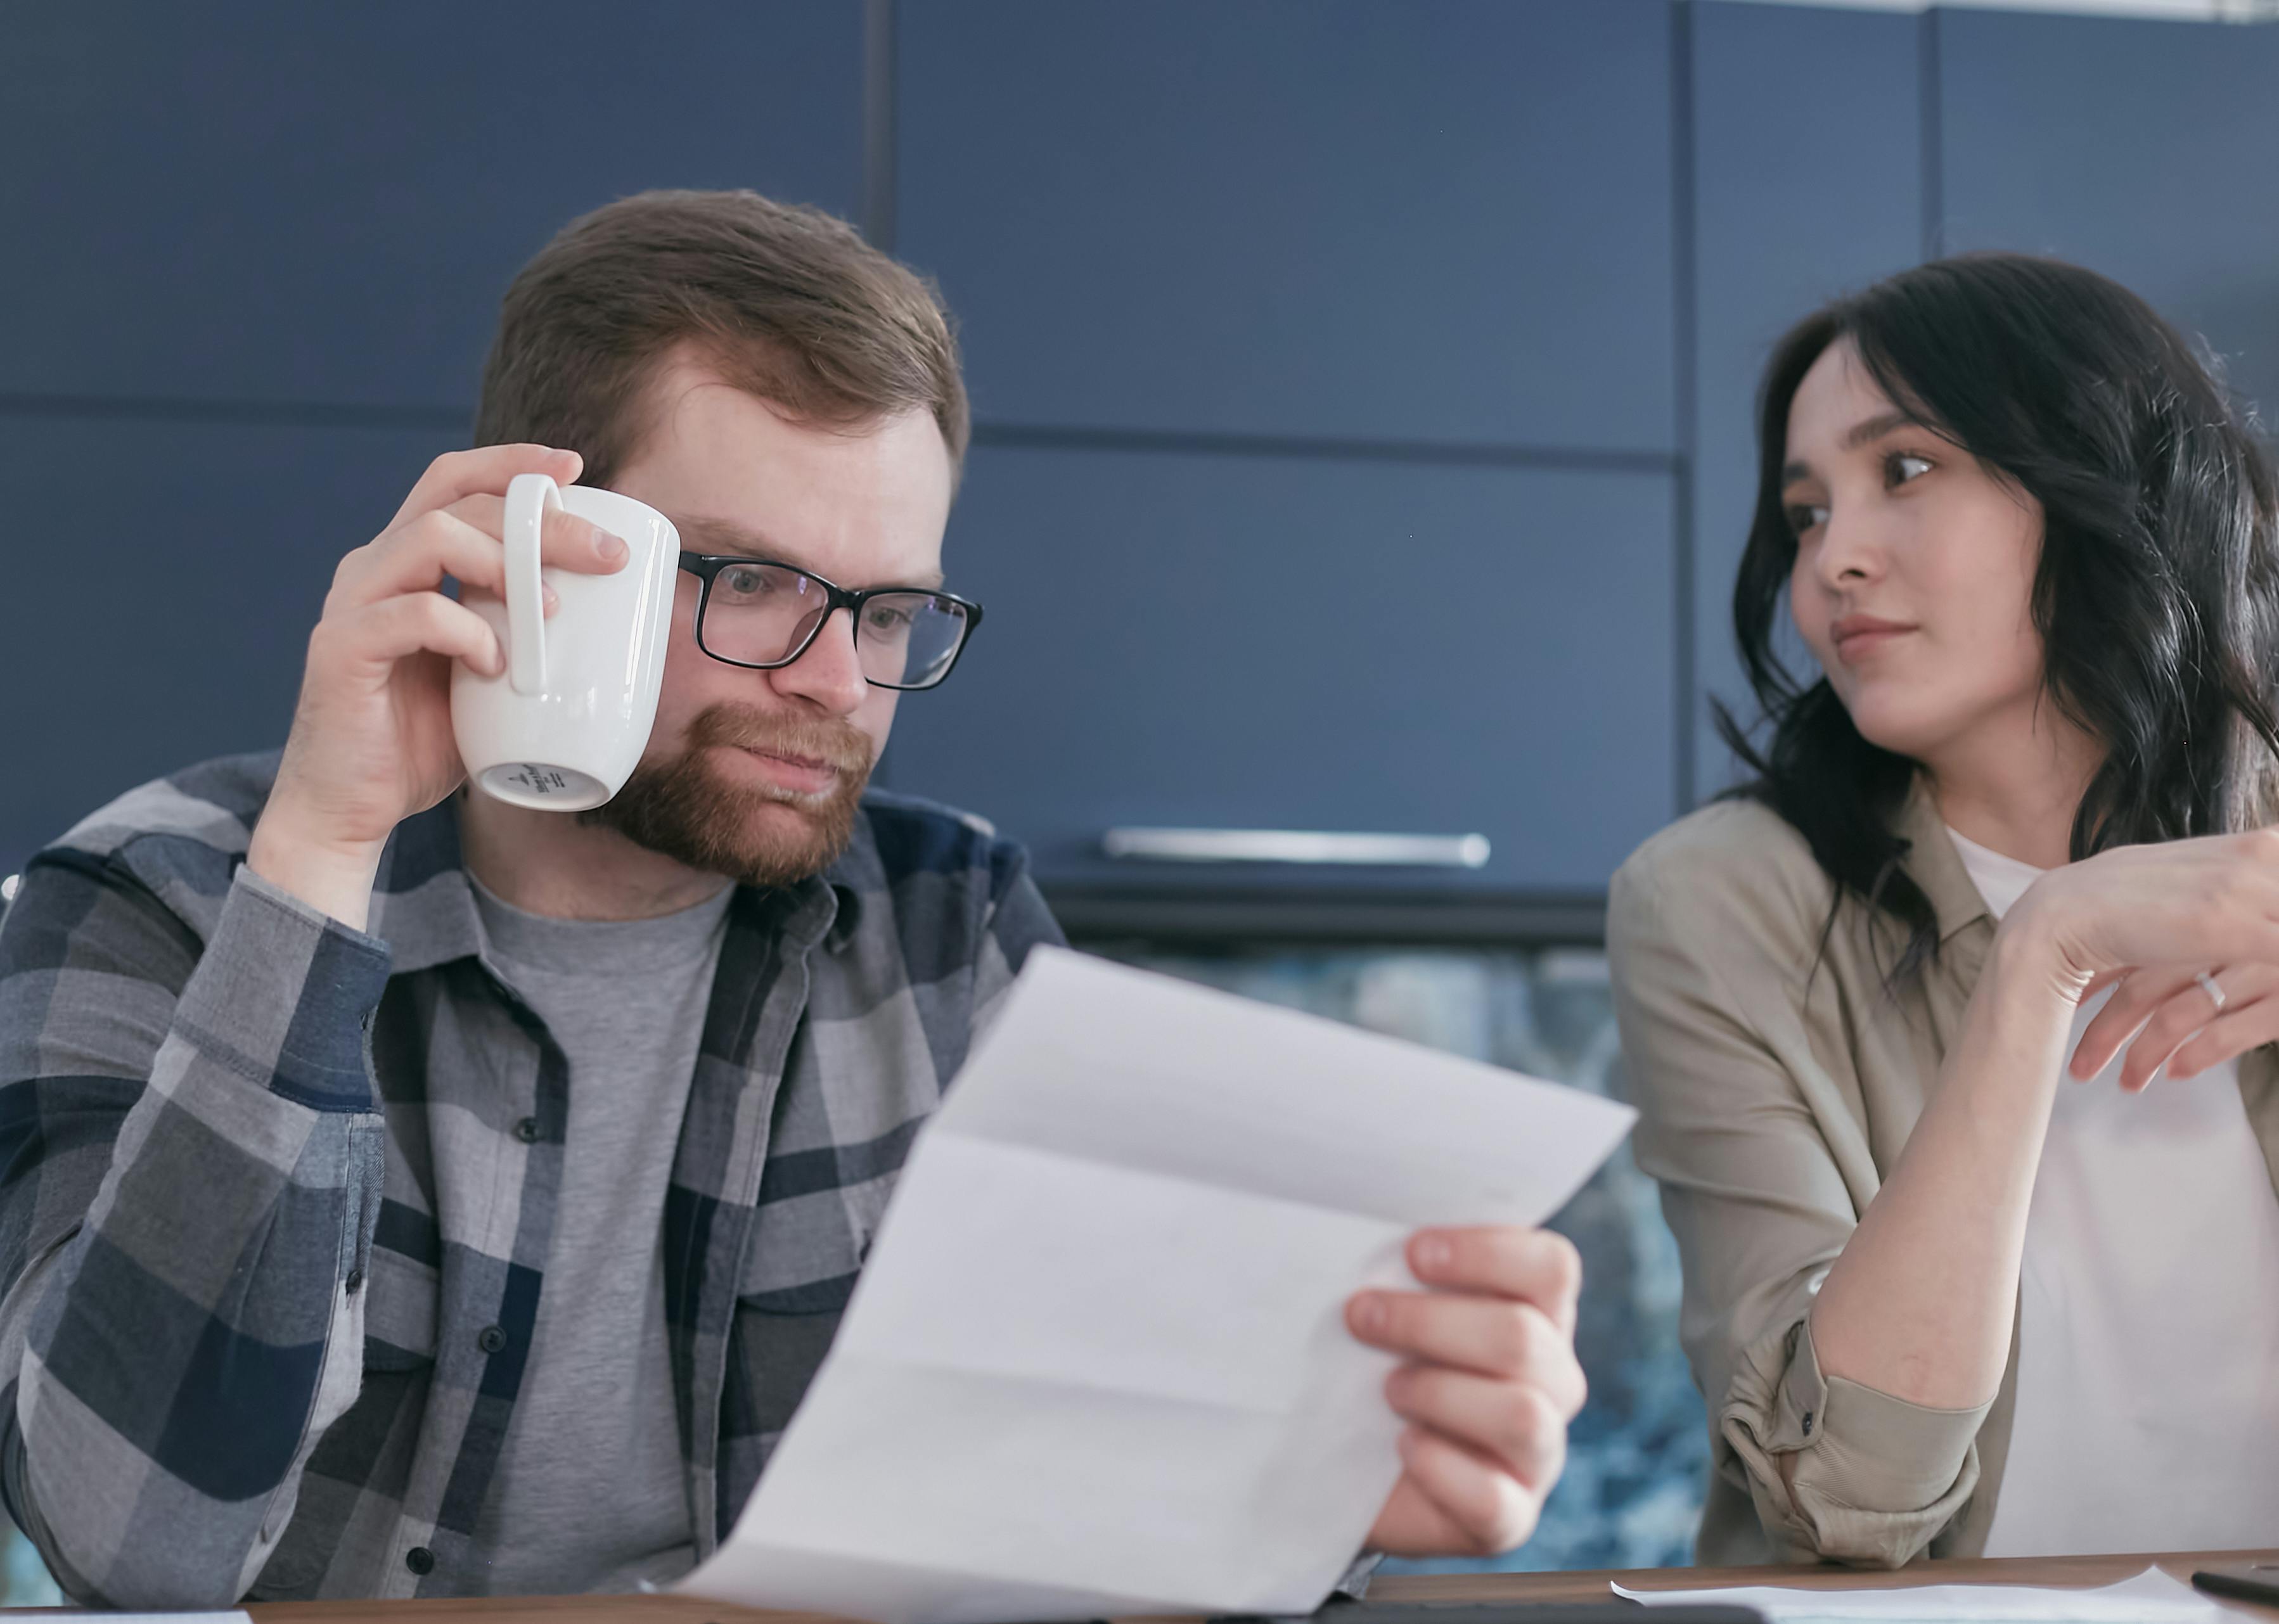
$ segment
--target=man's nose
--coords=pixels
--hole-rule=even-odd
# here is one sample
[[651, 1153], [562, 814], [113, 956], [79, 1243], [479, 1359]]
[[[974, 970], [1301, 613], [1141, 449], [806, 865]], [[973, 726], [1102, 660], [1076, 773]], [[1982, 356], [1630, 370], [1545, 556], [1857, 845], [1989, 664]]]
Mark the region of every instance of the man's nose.
[[852, 714], [864, 700], [868, 687], [856, 651], [853, 612], [832, 609], [810, 646], [790, 664], [769, 672], [772, 685], [779, 693], [806, 700], [829, 714], [844, 716]]

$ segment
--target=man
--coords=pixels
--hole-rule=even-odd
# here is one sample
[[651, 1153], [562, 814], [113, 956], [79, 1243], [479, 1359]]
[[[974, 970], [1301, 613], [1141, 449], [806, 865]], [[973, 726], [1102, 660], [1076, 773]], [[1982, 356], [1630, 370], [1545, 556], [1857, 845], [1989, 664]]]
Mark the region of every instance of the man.
[[[909, 1145], [1033, 944], [1060, 939], [1017, 850], [961, 814], [865, 789], [905, 678], [831, 589], [941, 588], [940, 545], [969, 426], [952, 337], [931, 291], [836, 220], [744, 194], [651, 193], [572, 225], [515, 281], [485, 377], [474, 449], [439, 458], [381, 535], [344, 557], [310, 643], [301, 700], [282, 755], [211, 762], [127, 794], [33, 861], [0, 937], [0, 1480], [11, 1511], [75, 1598], [132, 1607], [196, 1607], [262, 1597], [623, 1590], [685, 1573], [730, 1528], [827, 1345]], [[724, 651], [701, 633], [699, 565], [683, 574], [656, 730], [641, 769], [614, 802], [580, 817], [517, 809], [465, 792], [447, 707], [450, 661], [503, 668], [487, 624], [440, 588], [500, 588], [502, 492], [525, 471], [618, 489], [672, 517], [690, 555], [743, 558], [833, 607], [781, 649]], [[1500, 1229], [1420, 1235], [1409, 1257], [1432, 1293], [1363, 1292], [1348, 1307], [1354, 1334], [1405, 1357], [1387, 1398], [1413, 1424], [1372, 1546], [1414, 1553], [1508, 1549], [1530, 1531], [1583, 1390], [1570, 1349], [1578, 1266], [1557, 1237]], [[573, 572], [619, 568], [622, 543], [558, 512], [542, 536], [546, 560]]]

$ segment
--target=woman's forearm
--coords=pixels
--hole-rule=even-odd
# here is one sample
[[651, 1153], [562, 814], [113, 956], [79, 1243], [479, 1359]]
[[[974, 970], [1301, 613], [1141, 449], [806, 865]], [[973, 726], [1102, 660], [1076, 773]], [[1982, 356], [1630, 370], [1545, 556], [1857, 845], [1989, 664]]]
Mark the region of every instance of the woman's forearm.
[[2007, 1360], [2028, 1211], [2076, 1004], [2031, 928], [1999, 932], [1938, 1083], [1900, 1158], [1821, 1287], [1810, 1316], [1822, 1372], [1926, 1407], [1968, 1410], [1991, 1400]]

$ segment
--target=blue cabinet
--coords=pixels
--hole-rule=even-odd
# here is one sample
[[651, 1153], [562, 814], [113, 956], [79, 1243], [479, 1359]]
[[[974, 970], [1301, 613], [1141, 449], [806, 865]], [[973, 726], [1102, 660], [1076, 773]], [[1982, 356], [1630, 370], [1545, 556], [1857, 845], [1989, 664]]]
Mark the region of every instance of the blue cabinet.
[[1191, 0], [1069, 5], [1062, 0], [908, 0], [900, 9], [897, 251], [937, 275], [963, 323], [978, 414], [986, 423], [1173, 432], [1667, 451], [1673, 423], [1670, 11], [1661, 0], [1439, 0], [1431, 5], [1361, 0]]
[[[984, 601], [989, 616], [949, 684], [903, 701], [890, 756], [894, 785], [969, 806], [1029, 844], [1046, 878], [1061, 881], [1193, 882], [1193, 872], [1111, 862], [1099, 854], [1101, 834], [1114, 825], [1165, 825], [1488, 835], [1493, 860], [1459, 885], [1588, 890], [1669, 814], [1673, 749], [1672, 480], [1668, 474], [1149, 452], [983, 448], [975, 457], [948, 544], [949, 581]], [[1419, 875], [1372, 870], [1350, 881], [1415, 885]]]
[[657, 186], [746, 187], [850, 213], [862, 198], [862, 0], [656, 0], [634, 8], [581, 0], [470, 4], [424, 0], [363, 6], [247, 0], [220, 7], [77, 0], [70, 5], [9, 7], [0, 53], [0, 393], [334, 402], [470, 410], [502, 290], [522, 262], [571, 218], [627, 193]]
[[[1701, 4], [1693, 8], [1693, 74], [1698, 359], [1695, 383], [1692, 610], [1696, 689], [1694, 793], [1706, 797], [1730, 782], [1736, 766], [1714, 733], [1707, 701], [1721, 697], [1746, 720], [1754, 716], [1732, 642], [1731, 592], [1753, 508], [1757, 473], [1753, 394], [1771, 347], [1789, 326], [1830, 298], [1916, 263], [1922, 241], [1921, 48], [1930, 31], [1915, 17], [1752, 4]], [[1793, 657], [1809, 670], [1809, 655], [1798, 646]]]
[[2079, 262], [2122, 281], [2227, 360], [2234, 387], [2270, 413], [2279, 396], [2279, 28], [1954, 11], [1940, 19], [1945, 246], [1951, 251], [1998, 248], [2047, 253]]
[[426, 462], [457, 437], [435, 432], [189, 423], [11, 419], [0, 439], [0, 487], [8, 493], [4, 627], [0, 642], [0, 874], [123, 789], [207, 755], [278, 746], [287, 732], [306, 647], [338, 558], [383, 527]]
[[[1443, 0], [1428, 7], [1352, 0], [1153, 0], [1146, 5], [1063, 5], [1053, 0], [905, 0], [897, 55], [896, 251], [937, 277], [962, 326], [980, 437], [950, 537], [950, 576], [989, 605], [988, 623], [949, 687], [905, 702], [889, 766], [895, 785], [972, 806], [1031, 844], [1045, 877], [1068, 884], [1405, 886], [1588, 892], [1675, 804], [1676, 299], [1672, 10], [1660, 0]], [[1488, 835], [1494, 857], [1476, 873], [1161, 869], [1104, 858], [1104, 831], [1126, 825]]]

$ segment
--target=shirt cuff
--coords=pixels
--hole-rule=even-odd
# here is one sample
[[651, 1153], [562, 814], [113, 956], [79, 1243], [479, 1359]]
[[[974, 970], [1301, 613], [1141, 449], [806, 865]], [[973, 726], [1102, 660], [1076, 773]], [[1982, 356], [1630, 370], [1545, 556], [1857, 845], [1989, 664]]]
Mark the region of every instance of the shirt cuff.
[[376, 1109], [368, 1061], [370, 1025], [386, 986], [392, 958], [385, 942], [335, 921], [240, 865], [214, 931], [177, 1004], [173, 1027], [204, 1057], [295, 1103], [319, 1111], [357, 1113]]
[[[1822, 1372], [1807, 1320], [1778, 1333], [1779, 1375], [1769, 1380], [1776, 1349], [1761, 1346], [1742, 1360], [1721, 1420], [1723, 1440], [1742, 1461], [1767, 1531], [1825, 1559], [1895, 1568], [1920, 1555], [1968, 1501], [1979, 1479], [1976, 1440], [1991, 1404], [1960, 1410], [1931, 1409]], [[1793, 1456], [1784, 1475], [1780, 1456]]]

